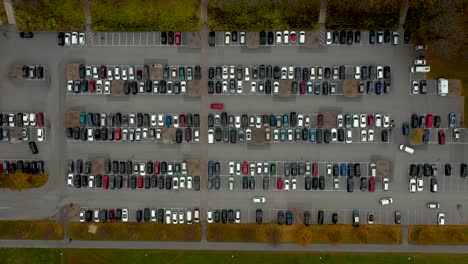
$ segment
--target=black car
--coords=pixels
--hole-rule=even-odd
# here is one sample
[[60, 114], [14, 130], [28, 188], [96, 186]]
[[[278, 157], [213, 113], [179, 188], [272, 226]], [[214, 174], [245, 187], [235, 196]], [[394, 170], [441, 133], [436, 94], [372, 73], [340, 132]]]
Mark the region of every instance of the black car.
[[137, 222], [141, 222], [142, 220], [142, 210], [140, 209], [139, 208], [136, 212], [136, 220]]
[[163, 45], [167, 44], [167, 32], [161, 32], [161, 44], [165, 44]]
[[174, 44], [174, 33], [173, 31], [169, 31], [168, 34], [168, 44], [170, 44], [170, 45]]
[[355, 39], [354, 42], [356, 43], [360, 43], [361, 39], [361, 33], [360, 31], [356, 31], [354, 34]]
[[176, 131], [176, 143], [180, 144], [181, 142], [182, 144], [183, 137], [182, 133], [183, 135], [182, 129], [178, 128]]
[[80, 79], [85, 79], [86, 75], [86, 71], [85, 66], [84, 64], [80, 64], [79, 67], [79, 73]]
[[319, 186], [319, 181], [318, 177], [312, 177], [312, 188], [313, 190], [317, 190]]
[[353, 31], [348, 31], [347, 34], [347, 44], [349, 45], [353, 44], [353, 38], [354, 40]]
[[31, 32], [20, 32], [20, 37], [23, 38], [33, 38], [34, 36], [35, 35]]
[[325, 188], [325, 180], [324, 176], [320, 176], [319, 179], [319, 188], [320, 190], [324, 190]]
[[319, 210], [318, 212], [318, 216], [317, 223], [321, 225], [322, 224], [324, 223], [324, 212], [323, 210]]
[[344, 80], [345, 78], [345, 66], [340, 66], [339, 69], [339, 78], [340, 80]]
[[261, 209], [257, 209], [256, 212], [256, 222], [257, 224], [261, 224], [262, 222], [262, 211]]
[[347, 191], [349, 192], [353, 192], [354, 188], [354, 179], [352, 177], [348, 177], [347, 180]]
[[160, 175], [158, 178], [158, 182], [157, 182], [159, 190], [160, 189], [164, 189], [165, 185], [164, 182], [165, 184], [164, 180], [164, 176]]
[[375, 31], [370, 31], [369, 34], [369, 44], [375, 44], [376, 40], [376, 35]]
[[234, 144], [235, 142], [236, 144], [237, 138], [237, 133], [236, 129], [232, 128], [231, 127], [230, 134], [230, 142]]
[[260, 40], [260, 45], [266, 45], [266, 41], [267, 41], [266, 39], [267, 35], [266, 37], [266, 32], [262, 30], [261, 32], [260, 30], [260, 37], [259, 42]]
[[368, 188], [367, 183], [367, 181], [368, 183], [367, 178], [364, 177], [360, 179], [360, 190], [363, 191], [367, 191]]
[[466, 163], [461, 163], [460, 166], [460, 177], [465, 178], [468, 176], [468, 167]]
[[383, 129], [381, 133], [382, 133], [382, 142], [388, 142], [389, 138], [389, 133], [387, 129]]
[[339, 42], [339, 33], [338, 31], [334, 31], [333, 34], [333, 42], [334, 44], [338, 44]]
[[269, 31], [267, 35], [267, 40], [269, 45], [272, 45], [274, 42], [274, 33], [270, 31]]
[[342, 30], [342, 32], [341, 30], [339, 36], [340, 42], [340, 44], [346, 44], [346, 31]]
[[279, 225], [283, 225], [285, 221], [285, 219], [284, 212], [280, 210], [279, 212], [278, 210], [277, 217], [277, 222]]
[[165, 184], [166, 189], [170, 190], [172, 187], [172, 176], [168, 176], [170, 175], [166, 176], [165, 181], [166, 179]]
[[411, 124], [412, 128], [416, 128], [419, 127], [419, 119], [417, 114], [412, 114], [411, 117]]
[[310, 176], [306, 176], [305, 179], [305, 190], [310, 190], [312, 187], [312, 180]]
[[395, 224], [401, 224], [401, 212], [399, 211], [395, 211]]
[[445, 164], [445, 176], [451, 176], [451, 164], [447, 164], [449, 163]]
[[29, 147], [33, 155], [34, 154], [38, 154], [39, 152], [39, 151], [35, 142], [33, 141], [29, 141]]
[[75, 174], [73, 177], [73, 186], [76, 188], [80, 188], [81, 186], [81, 175], [79, 174]]
[[57, 39], [58, 37], [58, 45], [60, 46], [64, 46], [65, 38], [64, 32], [58, 32]]
[[216, 40], [215, 32], [214, 31], [210, 31], [209, 34], [209, 38], [208, 43], [209, 41], [209, 46], [215, 46]]
[[337, 213], [333, 213], [332, 216], [332, 223], [335, 224], [338, 222], [338, 214]]
[[384, 41], [385, 43], [389, 43], [391, 38], [390, 34], [391, 35], [389, 30], [385, 30], [384, 33]]

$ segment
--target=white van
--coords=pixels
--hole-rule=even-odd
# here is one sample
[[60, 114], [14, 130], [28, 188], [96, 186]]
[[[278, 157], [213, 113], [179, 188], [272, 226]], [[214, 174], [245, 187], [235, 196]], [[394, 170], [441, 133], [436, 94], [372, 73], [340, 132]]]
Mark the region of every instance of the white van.
[[411, 67], [411, 72], [414, 73], [425, 73], [430, 72], [430, 67], [428, 66], [415, 66]]
[[437, 93], [441, 96], [446, 96], [448, 93], [448, 80], [443, 78], [438, 78], [437, 81]]
[[399, 146], [399, 149], [409, 154], [413, 154], [414, 153], [414, 149], [411, 148], [402, 144], [402, 145]]
[[266, 201], [265, 197], [261, 196], [257, 196], [259, 197], [253, 197], [252, 200], [253, 203], [265, 203]]
[[186, 211], [186, 223], [188, 224], [192, 224], [192, 210], [188, 209]]
[[209, 144], [213, 144], [214, 142], [214, 134], [213, 136], [214, 132], [213, 129], [209, 129], [208, 132], [208, 142]]

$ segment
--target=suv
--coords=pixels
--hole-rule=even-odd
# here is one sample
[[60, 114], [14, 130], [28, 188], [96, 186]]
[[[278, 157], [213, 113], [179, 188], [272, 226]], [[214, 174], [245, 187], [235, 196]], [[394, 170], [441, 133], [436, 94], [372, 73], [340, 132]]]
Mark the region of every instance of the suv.
[[353, 210], [353, 226], [355, 227], [359, 227], [359, 211], [357, 210]]

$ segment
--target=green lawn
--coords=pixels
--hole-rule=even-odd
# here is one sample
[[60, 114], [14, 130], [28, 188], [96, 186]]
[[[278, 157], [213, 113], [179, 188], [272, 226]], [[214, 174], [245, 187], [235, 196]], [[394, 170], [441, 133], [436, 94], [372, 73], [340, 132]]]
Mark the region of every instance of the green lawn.
[[100, 31], [146, 31], [159, 30], [166, 31], [170, 30], [175, 31], [193, 31], [201, 29], [200, 12], [200, 0], [122, 0], [117, 1], [111, 0], [94, 0], [90, 2], [90, 10], [93, 30]]
[[432, 225], [411, 225], [408, 230], [409, 234], [408, 242], [413, 244], [442, 245], [468, 245], [468, 227], [464, 225], [448, 225], [444, 226]]
[[2, 2], [0, 5], [0, 20], [4, 26], [7, 25], [8, 25], [8, 20], [4, 6], [4, 5]]
[[0, 221], [0, 239], [12, 239], [35, 240], [58, 240], [63, 239], [63, 230], [61, 226], [58, 222], [45, 220], [31, 220], [29, 221]]
[[70, 31], [74, 30], [78, 31], [82, 29], [85, 22], [84, 12], [83, 12], [81, 0], [36, 0], [32, 1], [28, 0], [15, 0], [13, 4], [17, 26], [20, 30], [27, 31]]
[[250, 31], [258, 31], [267, 29], [272, 30], [305, 30], [316, 29], [318, 25], [320, 5], [320, 0], [280, 0], [276, 1], [264, 0], [211, 0], [208, 6], [208, 25], [211, 30], [227, 30]]
[[101, 263], [164, 264], [166, 263], [177, 264], [181, 263], [186, 264], [220, 264], [218, 263], [229, 264], [239, 263], [246, 264], [257, 264], [261, 263], [276, 264], [282, 264], [286, 263], [297, 264], [323, 263], [334, 264], [347, 264], [351, 263], [362, 264], [401, 264], [405, 263], [414, 264], [424, 264], [428, 263], [447, 264], [459, 264], [468, 262], [468, 255], [444, 254], [372, 254], [332, 253], [328, 254], [308, 253], [292, 253], [248, 252], [226, 251], [221, 252], [199, 251], [169, 251], [147, 250], [79, 249], [9, 249], [1, 248], [0, 255], [2, 259], [2, 264], [59, 264], [92, 264]]

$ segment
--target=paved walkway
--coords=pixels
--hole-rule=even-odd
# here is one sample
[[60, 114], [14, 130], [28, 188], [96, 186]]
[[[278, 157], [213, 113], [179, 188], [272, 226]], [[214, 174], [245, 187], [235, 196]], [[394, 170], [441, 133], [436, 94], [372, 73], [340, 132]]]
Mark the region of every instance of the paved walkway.
[[16, 25], [16, 19], [15, 21], [14, 11], [13, 7], [12, 2], [11, 0], [3, 0], [6, 13], [8, 19], [8, 23], [12, 25]]
[[55, 241], [41, 240], [0, 240], [0, 247], [13, 248], [100, 248], [119, 249], [123, 248], [128, 249], [150, 249], [173, 250], [197, 250], [220, 251], [264, 251], [287, 252], [344, 252], [393, 253], [451, 253], [468, 254], [468, 246], [458, 246], [454, 245], [440, 246], [404, 245], [376, 245], [346, 244], [340, 245], [314, 244], [304, 247], [297, 244], [282, 244], [275, 246], [264, 243], [222, 243], [218, 242], [214, 243], [206, 242], [155, 242], [151, 241], [145, 242], [113, 241], [79, 241], [73, 240], [70, 244], [68, 241], [60, 240]]
[[88, 0], [83, 0], [83, 8], [85, 16], [85, 20], [87, 25], [91, 25], [92, 24], [91, 21], [91, 17], [89, 8], [89, 4]]
[[408, 8], [408, 0], [403, 0], [402, 5], [400, 10], [399, 25], [402, 26], [403, 26], [406, 20]]
[[325, 24], [326, 20], [327, 1], [328, 0], [322, 0], [320, 1], [320, 5], [319, 22], [321, 24]]

